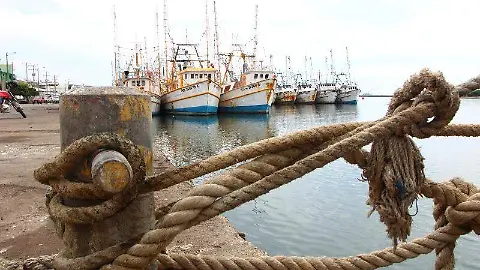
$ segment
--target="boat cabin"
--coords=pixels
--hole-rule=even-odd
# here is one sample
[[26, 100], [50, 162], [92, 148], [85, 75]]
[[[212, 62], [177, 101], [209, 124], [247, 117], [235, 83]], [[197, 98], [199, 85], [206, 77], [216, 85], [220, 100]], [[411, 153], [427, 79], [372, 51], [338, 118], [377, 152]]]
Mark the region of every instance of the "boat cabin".
[[216, 70], [215, 68], [187, 68], [183, 70], [182, 70], [178, 73], [179, 75], [179, 79], [180, 83], [179, 87], [182, 87], [193, 84], [203, 81], [210, 80], [214, 80], [215, 76]]
[[246, 80], [247, 84], [254, 83], [256, 82], [275, 78], [276, 76], [275, 72], [271, 71], [261, 70], [251, 70], [246, 73]]
[[139, 77], [137, 78], [128, 78], [124, 80], [124, 85], [125, 87], [136, 88], [143, 91], [151, 93], [155, 93], [155, 84], [153, 80], [149, 78], [145, 77]]

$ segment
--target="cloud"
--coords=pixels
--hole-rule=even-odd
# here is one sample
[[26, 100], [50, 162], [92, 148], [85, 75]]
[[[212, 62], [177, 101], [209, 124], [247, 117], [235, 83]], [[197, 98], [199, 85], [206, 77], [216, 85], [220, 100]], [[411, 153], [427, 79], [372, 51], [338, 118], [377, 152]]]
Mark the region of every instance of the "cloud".
[[[312, 57], [315, 70], [325, 71], [324, 59], [332, 48], [337, 69], [345, 69], [345, 47], [348, 46], [352, 73], [364, 91], [388, 93], [394, 91], [412, 74], [424, 67], [443, 71], [448, 80], [454, 83], [460, 83], [478, 74], [480, 53], [477, 48], [479, 40], [476, 28], [476, 11], [480, 8], [480, 4], [473, 0], [458, 2], [442, 0], [412, 1], [385, 1], [381, 0], [361, 1], [348, 0], [330, 1], [298, 0], [294, 2], [266, 0], [262, 1], [246, 0], [240, 2], [231, 0], [216, 1], [221, 51], [227, 51], [232, 41], [245, 43], [251, 51], [254, 26], [255, 2], [259, 3], [258, 28], [259, 39], [258, 54], [267, 60], [271, 53], [277, 69], [284, 69], [285, 56], [291, 56], [293, 68], [300, 70], [304, 69], [304, 56]], [[19, 68], [25, 62], [36, 63], [59, 76], [63, 80], [69, 79], [78, 83], [103, 85], [110, 84], [114, 37], [113, 26], [113, 6], [115, 5], [117, 17], [117, 43], [125, 48], [132, 48], [135, 41], [143, 43], [146, 36], [149, 49], [157, 46], [155, 11], [159, 11], [160, 27], [160, 45], [163, 49], [163, 1], [141, 0], [135, 2], [86, 0], [82, 1], [56, 0], [29, 1], [25, 0], [1, 1], [0, 17], [10, 25], [3, 29], [0, 52], [17, 51], [11, 58]], [[205, 45], [205, 1], [169, 0], [167, 10], [170, 33], [176, 42], [199, 42]], [[209, 48], [213, 48], [214, 17], [213, 2], [209, 0], [210, 41]], [[132, 50], [122, 50], [122, 62], [129, 59]]]

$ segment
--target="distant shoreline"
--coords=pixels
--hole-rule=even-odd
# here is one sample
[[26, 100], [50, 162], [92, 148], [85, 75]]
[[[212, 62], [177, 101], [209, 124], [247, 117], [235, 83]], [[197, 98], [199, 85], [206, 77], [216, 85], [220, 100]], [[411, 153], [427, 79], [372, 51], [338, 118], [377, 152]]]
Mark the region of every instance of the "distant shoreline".
[[[359, 97], [388, 97], [393, 97], [393, 95], [379, 95], [381, 94], [377, 95], [375, 94], [373, 95], [359, 95]], [[459, 98], [466, 99], [480, 99], [480, 96], [462, 96]]]
[[394, 95], [386, 95], [376, 94], [372, 94], [370, 95], [359, 95], [359, 97], [391, 97]]

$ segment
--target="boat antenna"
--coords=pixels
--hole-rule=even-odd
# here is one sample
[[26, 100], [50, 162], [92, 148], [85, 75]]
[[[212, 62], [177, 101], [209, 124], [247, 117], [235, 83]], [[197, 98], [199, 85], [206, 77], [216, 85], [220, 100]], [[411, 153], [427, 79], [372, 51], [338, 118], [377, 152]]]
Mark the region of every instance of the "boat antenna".
[[328, 72], [329, 68], [328, 61], [328, 57], [325, 57], [325, 64], [327, 72], [325, 72], [326, 76], [325, 74], [325, 83], [327, 83], [329, 78], [328, 77]]
[[116, 17], [116, 13], [115, 4], [113, 7], [113, 20], [114, 26], [113, 24], [114, 30], [114, 41], [113, 39], [114, 45], [114, 64], [113, 62], [114, 75], [113, 80], [114, 78], [113, 86], [119, 86], [118, 80], [119, 80], [118, 76], [119, 60], [119, 49], [117, 37], [117, 33], [116, 28], [117, 28]]
[[346, 47], [346, 55], [347, 67], [347, 71], [348, 81], [351, 82], [350, 66], [349, 55], [348, 51], [348, 47]]
[[269, 68], [272, 68], [273, 70], [273, 56], [271, 53], [269, 56]]
[[205, 32], [206, 38], [206, 58], [207, 66], [208, 68], [209, 60], [209, 28], [208, 5], [208, 0], [205, 0], [205, 18], [206, 28]]
[[258, 36], [258, 4], [256, 4], [255, 7], [255, 16], [254, 33], [254, 49], [253, 53], [254, 61], [254, 66], [256, 66], [256, 60], [257, 54]]
[[146, 53], [142, 54], [141, 65], [142, 67], [147, 69], [148, 71], [148, 61], [149, 57], [148, 59], [147, 42], [147, 37], [145, 36], [144, 38], [145, 52]]
[[156, 25], [157, 43], [157, 56], [158, 74], [158, 86], [160, 86], [160, 76], [161, 72], [160, 55], [160, 42], [159, 25], [159, 19], [158, 8], [157, 6], [156, 15]]
[[313, 66], [312, 57], [309, 57], [310, 67], [309, 74], [310, 72], [310, 79], [312, 79], [313, 75]]
[[221, 66], [220, 59], [219, 44], [218, 27], [217, 16], [216, 5], [216, 1], [213, 1], [214, 16], [215, 30], [214, 36], [215, 48], [216, 56], [218, 64], [217, 65], [218, 70], [220, 73], [220, 64]]
[[333, 57], [333, 53], [332, 49], [330, 49], [330, 53], [331, 63], [330, 68], [331, 66], [331, 75], [334, 76], [335, 76], [334, 63]]
[[168, 77], [168, 56], [167, 37], [168, 33], [167, 26], [167, 0], [164, 0], [164, 16], [163, 20], [164, 34], [164, 51], [165, 59], [164, 76], [167, 77]]
[[307, 61], [307, 56], [305, 56], [304, 61], [304, 76], [305, 76], [304, 81], [305, 83], [308, 79], [306, 78], [308, 78], [307, 63], [308, 59]]

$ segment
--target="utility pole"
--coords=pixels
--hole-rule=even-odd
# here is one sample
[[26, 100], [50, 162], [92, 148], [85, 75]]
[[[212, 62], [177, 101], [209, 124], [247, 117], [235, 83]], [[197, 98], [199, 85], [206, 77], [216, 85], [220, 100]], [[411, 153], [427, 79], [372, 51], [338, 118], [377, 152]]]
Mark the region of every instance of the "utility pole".
[[57, 91], [56, 88], [56, 75], [54, 75], [54, 91], [55, 95]]
[[25, 68], [26, 80], [28, 83], [28, 62], [25, 63]]
[[9, 73], [8, 58], [8, 51], [6, 54], [6, 73], [5, 84], [5, 88], [8, 89], [8, 85]]
[[48, 91], [49, 90], [48, 83], [48, 73], [46, 69], [45, 72], [45, 90]]
[[37, 67], [37, 82], [39, 89], [40, 87], [40, 73], [38, 65]]

